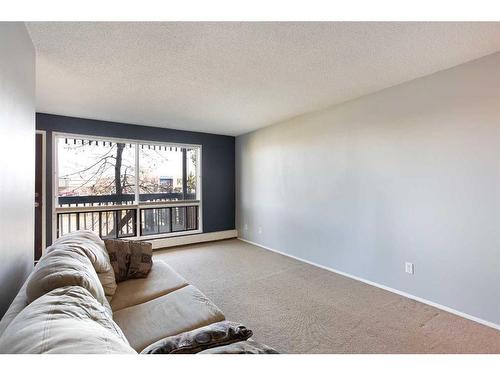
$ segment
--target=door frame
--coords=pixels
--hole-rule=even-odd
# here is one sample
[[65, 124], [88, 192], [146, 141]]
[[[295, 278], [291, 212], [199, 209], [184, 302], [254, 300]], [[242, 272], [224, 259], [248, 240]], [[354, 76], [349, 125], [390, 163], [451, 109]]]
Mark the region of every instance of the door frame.
[[42, 209], [41, 220], [42, 242], [42, 255], [46, 254], [45, 253], [46, 245], [46, 186], [46, 141], [47, 140], [46, 135], [46, 130], [36, 130], [36, 135], [42, 135]]

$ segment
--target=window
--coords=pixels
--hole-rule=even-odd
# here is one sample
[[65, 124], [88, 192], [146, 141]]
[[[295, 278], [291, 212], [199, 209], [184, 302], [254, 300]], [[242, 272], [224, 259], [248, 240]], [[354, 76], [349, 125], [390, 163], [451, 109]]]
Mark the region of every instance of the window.
[[103, 238], [145, 237], [149, 238], [201, 232], [200, 220], [200, 170], [201, 146], [130, 141], [117, 139], [100, 139], [89, 137], [57, 134], [54, 141], [55, 147], [56, 179], [55, 199], [56, 237], [80, 229], [91, 229]]
[[139, 198], [141, 202], [147, 202], [156, 201], [160, 196], [160, 199], [172, 201], [183, 200], [196, 200], [196, 195], [197, 171], [196, 173], [198, 148], [192, 148], [165, 146], [160, 146], [145, 144], [140, 144], [139, 149]]
[[59, 207], [75, 205], [92, 206], [97, 205], [134, 204], [136, 187], [135, 176], [135, 149], [136, 145], [102, 140], [95, 140], [57, 137], [58, 195]]

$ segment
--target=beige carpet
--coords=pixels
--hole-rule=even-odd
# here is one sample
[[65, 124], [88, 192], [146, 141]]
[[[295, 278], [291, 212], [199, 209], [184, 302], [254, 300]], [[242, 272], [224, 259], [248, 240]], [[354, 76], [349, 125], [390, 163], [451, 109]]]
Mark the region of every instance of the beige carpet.
[[155, 257], [164, 260], [209, 297], [224, 311], [227, 319], [240, 322], [252, 329], [256, 340], [269, 345], [284, 353], [500, 353], [500, 331], [473, 322], [429, 306], [339, 275], [234, 239], [161, 250], [155, 253]]

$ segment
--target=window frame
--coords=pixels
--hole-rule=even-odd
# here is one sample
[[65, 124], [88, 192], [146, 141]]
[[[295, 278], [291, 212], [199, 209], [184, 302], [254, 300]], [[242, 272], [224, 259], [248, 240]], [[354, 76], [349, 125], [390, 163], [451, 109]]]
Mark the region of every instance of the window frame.
[[[137, 240], [149, 240], [190, 235], [203, 233], [202, 171], [202, 157], [203, 152], [201, 144], [189, 144], [183, 143], [151, 141], [140, 139], [132, 139], [61, 132], [54, 131], [52, 134], [52, 201], [52, 241], [58, 238], [57, 227], [58, 229], [58, 214], [62, 213], [77, 212], [86, 212], [107, 211], [121, 209], [136, 209], [136, 236], [128, 237], [126, 239]], [[135, 144], [135, 198], [133, 204], [121, 205], [111, 205], [76, 207], [59, 207], [58, 196], [58, 183], [59, 179], [58, 166], [58, 138], [83, 138], [87, 140], [106, 141], [106, 142]], [[139, 148], [141, 144], [145, 145], [184, 148], [198, 148], [198, 160], [196, 168], [197, 187], [195, 200], [168, 201], [162, 202], [140, 202], [138, 185], [139, 175]], [[180, 206], [197, 206], [198, 214], [198, 222], [197, 229], [191, 230], [154, 234], [141, 236], [141, 229], [140, 210], [151, 208], [182, 207]]]

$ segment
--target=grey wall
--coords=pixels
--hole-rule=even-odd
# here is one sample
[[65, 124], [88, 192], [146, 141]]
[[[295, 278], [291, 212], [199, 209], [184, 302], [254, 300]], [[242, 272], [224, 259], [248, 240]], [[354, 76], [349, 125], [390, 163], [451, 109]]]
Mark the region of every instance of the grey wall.
[[[241, 237], [289, 254], [403, 291], [500, 325], [500, 53], [318, 112], [305, 115], [237, 138], [236, 151], [237, 226]], [[404, 261], [415, 262], [415, 275], [405, 274]]]
[[[204, 133], [120, 123], [54, 115], [50, 114], [36, 113], [36, 128], [47, 132], [47, 144], [46, 187], [47, 197], [52, 197], [52, 131], [67, 133], [144, 140], [171, 142], [202, 145], [202, 190], [203, 212], [203, 232], [214, 232], [235, 229], [235, 138], [231, 136], [226, 136]], [[47, 226], [47, 243], [51, 244], [52, 230], [52, 199], [47, 199], [47, 214], [46, 218]]]
[[0, 22], [0, 219], [0, 317], [3, 315], [33, 266], [34, 254], [34, 199], [35, 137], [35, 51], [27, 31], [23, 23]]

